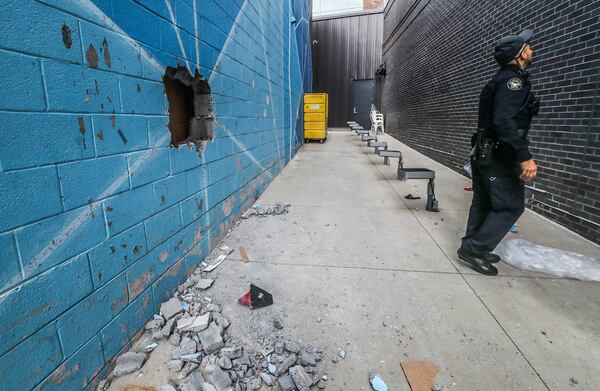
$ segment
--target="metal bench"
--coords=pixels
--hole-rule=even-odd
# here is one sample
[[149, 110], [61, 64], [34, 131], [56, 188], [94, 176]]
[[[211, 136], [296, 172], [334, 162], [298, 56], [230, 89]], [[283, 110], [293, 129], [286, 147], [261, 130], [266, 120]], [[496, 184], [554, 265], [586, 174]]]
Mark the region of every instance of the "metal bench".
[[369, 134], [370, 132], [370, 130], [364, 129], [358, 129], [354, 131], [359, 135], [365, 134]]
[[411, 179], [428, 179], [427, 192], [426, 210], [435, 212], [439, 212], [438, 206], [438, 202], [435, 196], [434, 188], [435, 188], [434, 180], [435, 178], [435, 171], [429, 169], [423, 168], [404, 168], [402, 158], [400, 158], [399, 161], [397, 174], [400, 181], [405, 181]]
[[361, 141], [363, 142], [367, 142], [376, 141], [376, 138], [371, 136], [370, 135], [368, 132], [365, 134], [361, 134]]
[[394, 150], [390, 150], [384, 149], [386, 150], [379, 150], [378, 153], [379, 156], [384, 158], [384, 165], [389, 165], [390, 163], [390, 159], [393, 158], [399, 158], [399, 161], [402, 161], [402, 154], [400, 151]]
[[378, 141], [372, 140], [368, 142], [368, 146], [374, 148], [374, 152], [378, 154], [379, 150], [386, 150], [387, 148], [387, 143], [382, 141]]

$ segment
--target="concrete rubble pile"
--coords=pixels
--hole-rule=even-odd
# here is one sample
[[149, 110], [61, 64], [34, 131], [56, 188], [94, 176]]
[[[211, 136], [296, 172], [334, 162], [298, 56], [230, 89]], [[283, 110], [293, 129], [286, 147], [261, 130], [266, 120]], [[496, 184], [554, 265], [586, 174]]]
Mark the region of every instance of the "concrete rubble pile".
[[[302, 345], [266, 331], [258, 336], [255, 346], [260, 347], [260, 352], [253, 351], [228, 334], [229, 321], [221, 312], [221, 307], [206, 295], [205, 290], [210, 288], [214, 282], [201, 268], [197, 268], [191, 277], [180, 286], [175, 296], [161, 305], [159, 314], [146, 324], [145, 329], [155, 342], [172, 344], [169, 360], [166, 364], [171, 374], [169, 383], [161, 386], [160, 391], [251, 391], [256, 390], [267, 391], [307, 391], [311, 389], [325, 389], [327, 376], [317, 368], [317, 363], [323, 359], [323, 352], [306, 345]], [[138, 370], [146, 360], [149, 353], [138, 353], [128, 352], [118, 358], [115, 369], [109, 378], [98, 386], [97, 391], [108, 389], [110, 379]], [[155, 343], [150, 345], [150, 349], [155, 348]]]
[[259, 217], [264, 217], [272, 215], [281, 215], [289, 213], [289, 208], [291, 204], [276, 203], [274, 206], [262, 205], [255, 205], [242, 214], [241, 219], [247, 219], [254, 216]]

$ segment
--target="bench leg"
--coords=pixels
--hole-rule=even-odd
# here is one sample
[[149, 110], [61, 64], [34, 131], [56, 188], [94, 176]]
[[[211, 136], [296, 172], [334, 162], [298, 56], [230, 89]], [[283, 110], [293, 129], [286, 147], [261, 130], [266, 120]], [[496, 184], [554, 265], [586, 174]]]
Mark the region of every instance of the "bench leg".
[[384, 157], [384, 165], [390, 165], [389, 158], [390, 157]]
[[434, 179], [429, 179], [428, 185], [427, 188], [427, 197], [426, 210], [435, 212], [439, 212], [438, 206], [438, 202], [435, 197], [434, 188]]

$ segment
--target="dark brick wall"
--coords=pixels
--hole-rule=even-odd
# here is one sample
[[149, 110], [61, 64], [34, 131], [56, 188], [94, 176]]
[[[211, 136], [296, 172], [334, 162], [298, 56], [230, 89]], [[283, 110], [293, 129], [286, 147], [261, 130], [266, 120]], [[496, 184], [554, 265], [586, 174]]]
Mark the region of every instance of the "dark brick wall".
[[600, 1], [586, 0], [559, 1], [555, 0], [507, 0], [502, 2], [489, 0], [389, 0], [385, 10], [383, 59], [387, 66], [383, 102], [387, 130], [406, 144], [460, 172], [468, 158], [470, 137], [476, 125], [478, 98], [481, 89], [498, 68], [491, 56], [494, 43], [504, 35], [517, 33], [526, 27], [534, 30], [534, 62], [531, 67], [533, 87], [542, 101], [541, 113], [534, 121], [531, 133], [531, 150], [539, 166], [539, 177], [528, 186], [527, 206], [534, 210], [596, 242], [600, 242], [600, 71]]

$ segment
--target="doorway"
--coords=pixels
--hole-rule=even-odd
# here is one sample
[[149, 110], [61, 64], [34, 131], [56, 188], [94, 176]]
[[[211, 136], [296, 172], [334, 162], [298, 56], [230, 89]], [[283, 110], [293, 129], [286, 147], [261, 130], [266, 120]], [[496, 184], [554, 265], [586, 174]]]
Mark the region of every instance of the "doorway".
[[353, 104], [352, 109], [352, 120], [356, 122], [364, 128], [369, 129], [371, 125], [369, 116], [372, 102], [373, 104], [373, 97], [374, 79], [352, 79], [352, 100]]

